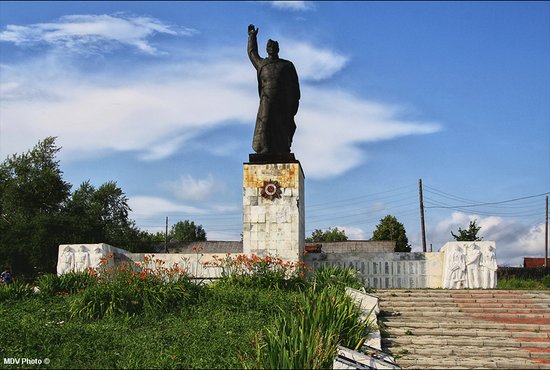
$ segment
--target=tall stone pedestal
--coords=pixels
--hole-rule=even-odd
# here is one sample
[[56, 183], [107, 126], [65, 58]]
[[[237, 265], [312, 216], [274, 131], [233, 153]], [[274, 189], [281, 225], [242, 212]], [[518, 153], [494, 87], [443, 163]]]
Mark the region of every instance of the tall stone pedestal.
[[305, 218], [304, 175], [300, 163], [296, 160], [287, 162], [275, 163], [256, 162], [244, 164], [243, 189], [243, 253], [264, 256], [268, 255], [278, 257], [286, 261], [300, 261], [303, 255], [305, 240]]

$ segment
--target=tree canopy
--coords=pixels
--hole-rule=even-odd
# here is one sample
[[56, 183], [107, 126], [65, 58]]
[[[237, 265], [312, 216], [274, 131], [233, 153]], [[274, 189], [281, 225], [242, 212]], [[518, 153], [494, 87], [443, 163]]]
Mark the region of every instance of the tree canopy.
[[85, 181], [71, 194], [71, 184], [63, 180], [61, 170], [56, 156], [60, 149], [56, 146], [54, 137], [47, 137], [26, 153], [12, 155], [0, 164], [0, 258], [1, 268], [9, 267], [18, 274], [33, 275], [42, 272], [55, 272], [59, 244], [76, 243], [98, 243], [103, 242], [137, 251], [143, 247], [143, 241], [148, 235], [139, 230], [129, 216], [128, 200], [123, 191], [112, 181], [103, 184], [96, 189], [89, 181]]
[[306, 238], [306, 242], [310, 243], [331, 242], [345, 241], [348, 240], [344, 230], [334, 227], [324, 231], [320, 229], [315, 229], [312, 233], [311, 237]]
[[206, 241], [206, 232], [201, 225], [197, 225], [192, 221], [186, 220], [184, 221], [180, 221], [172, 226], [169, 235], [169, 239], [175, 239], [179, 241], [185, 241], [189, 242], [198, 241]]
[[381, 241], [386, 240], [390, 240], [396, 242], [395, 252], [410, 252], [411, 248], [408, 243], [408, 239], [406, 235], [406, 231], [402, 223], [398, 222], [395, 216], [388, 215], [381, 219], [373, 233], [371, 240]]
[[472, 220], [474, 221], [470, 221], [468, 229], [463, 229], [459, 227], [458, 231], [458, 235], [457, 235], [451, 231], [451, 234], [456, 241], [480, 241], [484, 238], [476, 236], [481, 228], [480, 226], [477, 226], [477, 220]]

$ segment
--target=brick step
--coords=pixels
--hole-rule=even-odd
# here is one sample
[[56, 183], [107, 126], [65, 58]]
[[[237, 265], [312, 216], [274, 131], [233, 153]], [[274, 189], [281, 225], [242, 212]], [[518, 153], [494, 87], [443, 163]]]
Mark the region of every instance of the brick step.
[[453, 303], [440, 304], [437, 302], [427, 302], [411, 306], [410, 302], [386, 301], [380, 301], [379, 303], [381, 308], [387, 307], [400, 308], [404, 307], [407, 308], [423, 308], [428, 309], [447, 308], [451, 309], [462, 308], [511, 308], [522, 308], [545, 309], [550, 309], [550, 307], [544, 307], [546, 305], [526, 303], [502, 303], [498, 302], [484, 303], [475, 302], [471, 303], [463, 303], [459, 304]]
[[550, 313], [550, 310], [546, 310], [542, 308], [536, 308], [532, 306], [526, 307], [452, 307], [448, 306], [444, 307], [433, 307], [411, 306], [398, 306], [394, 305], [390, 307], [381, 306], [381, 310], [389, 312], [399, 312], [403, 314], [411, 312], [454, 312], [477, 313], [503, 313], [532, 314], [530, 313], [539, 314], [546, 314]]
[[384, 347], [395, 347], [396, 345], [405, 346], [411, 345], [420, 346], [434, 346], [438, 347], [447, 346], [458, 346], [491, 347], [502, 347], [511, 349], [526, 348], [533, 348], [546, 349], [550, 347], [550, 343], [546, 342], [526, 342], [515, 340], [511, 338], [479, 337], [442, 336], [432, 337], [434, 336], [423, 336], [415, 335], [414, 330], [413, 330], [411, 335], [389, 338], [383, 338], [382, 341]]
[[475, 291], [443, 290], [439, 291], [431, 290], [403, 291], [382, 291], [378, 290], [373, 294], [381, 298], [392, 297], [436, 297], [443, 298], [448, 297], [467, 298], [504, 298], [517, 297], [538, 298], [536, 297], [545, 298], [550, 298], [550, 294], [549, 291], [531, 291], [527, 290], [521, 291], [506, 291], [484, 290]]
[[404, 369], [526, 369], [550, 369], [550, 364], [538, 363], [529, 359], [511, 359], [506, 357], [482, 358], [438, 357], [432, 358], [426, 357], [416, 358], [404, 357], [397, 360], [397, 364]]
[[444, 299], [436, 301], [432, 299], [420, 300], [388, 300], [383, 299], [379, 300], [380, 307], [387, 306], [411, 306], [413, 303], [415, 306], [430, 307], [458, 307], [458, 304], [451, 299]]
[[523, 331], [495, 330], [473, 329], [451, 328], [422, 328], [402, 327], [398, 327], [394, 328], [391, 328], [386, 336], [390, 338], [396, 336], [405, 336], [408, 331], [412, 331], [414, 335], [421, 336], [452, 336], [475, 337], [499, 337], [514, 338], [514, 340], [519, 340], [523, 339], [527, 341], [531, 340], [547, 340], [550, 347], [550, 332], [546, 333], [541, 332]]
[[453, 302], [460, 304], [483, 303], [494, 303], [517, 304], [538, 304], [547, 306], [550, 305], [550, 299], [536, 298], [484, 298], [453, 298]]
[[495, 295], [518, 294], [530, 296], [537, 295], [545, 295], [550, 296], [550, 292], [547, 290], [509, 290], [487, 289], [411, 289], [376, 289], [375, 295], [379, 296], [390, 295], [402, 295], [406, 294], [413, 295], [458, 295], [462, 294], [475, 295]]
[[537, 302], [529, 303], [506, 303], [498, 302], [484, 303], [474, 302], [472, 303], [461, 303], [458, 307], [471, 308], [477, 307], [484, 308], [502, 308], [500, 307], [507, 308], [539, 308], [543, 309], [550, 308], [548, 304], [545, 308], [545, 305], [536, 303]]
[[550, 352], [532, 352], [523, 349], [513, 348], [483, 347], [483, 348], [472, 346], [457, 346], [433, 347], [410, 345], [409, 346], [392, 348], [392, 354], [397, 357], [401, 356], [418, 355], [413, 357], [439, 357], [456, 356], [464, 358], [465, 357], [476, 357], [480, 358], [489, 357], [504, 357], [518, 359], [550, 359]]
[[383, 325], [388, 328], [398, 327], [417, 328], [442, 328], [447, 329], [451, 328], [462, 329], [503, 330], [520, 331], [529, 331], [537, 333], [550, 333], [550, 325], [540, 324], [508, 323], [478, 321], [466, 320], [446, 320], [428, 321], [423, 317], [419, 320], [404, 319], [400, 316], [392, 318], [382, 318]]
[[531, 318], [550, 319], [550, 313], [531, 313], [509, 312], [468, 312], [468, 315], [478, 318], [486, 318], [489, 316], [494, 319], [499, 318]]
[[401, 297], [384, 298], [380, 298], [380, 302], [386, 302], [390, 304], [404, 304], [417, 303], [422, 304], [427, 303], [427, 305], [450, 304], [473, 304], [477, 303], [482, 304], [538, 304], [548, 306], [550, 305], [550, 299], [546, 298], [514, 298], [510, 297], [506, 298], [499, 298], [477, 297], [471, 298], [459, 297], [455, 298], [449, 297], [409, 297], [399, 296]]
[[[479, 308], [477, 312], [464, 312], [460, 310], [450, 311], [434, 311], [436, 310], [428, 311], [425, 310], [421, 311], [406, 311], [406, 317], [411, 319], [417, 317], [428, 317], [432, 319], [444, 317], [461, 317], [463, 318], [470, 317], [474, 318], [479, 317], [487, 318], [485, 317], [490, 316], [493, 318], [518, 318], [541, 319], [550, 319], [550, 313], [533, 313], [509, 312], [479, 312]], [[391, 311], [385, 311], [386, 314], [391, 314]], [[400, 315], [405, 317], [405, 314]], [[399, 312], [398, 310], [393, 312]]]
[[431, 305], [437, 303], [499, 303], [522, 304], [534, 304], [550, 305], [550, 298], [544, 297], [514, 297], [510, 296], [504, 297], [424, 297], [418, 296], [414, 297], [408, 296], [399, 296], [397, 297], [379, 297], [381, 302], [425, 302]]

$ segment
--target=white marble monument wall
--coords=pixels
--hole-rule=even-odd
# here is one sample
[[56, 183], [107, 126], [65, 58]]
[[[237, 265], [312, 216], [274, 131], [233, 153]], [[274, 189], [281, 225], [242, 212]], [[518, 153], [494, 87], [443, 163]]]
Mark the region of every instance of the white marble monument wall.
[[[77, 272], [84, 271], [89, 268], [95, 268], [99, 266], [102, 257], [106, 257], [110, 253], [114, 253], [117, 248], [115, 248], [107, 244], [101, 243], [99, 244], [67, 244], [59, 246], [58, 254], [57, 273], [60, 275], [70, 272]], [[108, 263], [113, 263], [113, 259], [107, 259]]]
[[291, 163], [274, 163], [264, 164], [248, 163], [244, 164], [243, 179], [243, 254], [255, 254], [261, 257], [269, 255], [278, 257], [287, 261], [297, 261], [301, 260], [305, 244], [305, 218], [304, 175], [299, 162]]
[[[148, 268], [155, 271], [158, 267], [167, 268], [171, 268], [175, 266], [185, 269], [194, 277], [211, 278], [221, 277], [222, 269], [214, 266], [205, 265], [205, 262], [212, 262], [224, 257], [224, 255], [209, 253], [176, 253], [170, 254], [158, 253], [154, 254], [150, 253], [134, 253], [102, 243], [103, 244], [76, 244], [60, 245], [59, 248], [57, 270], [59, 276], [66, 273], [84, 271], [89, 268], [97, 268], [100, 264], [101, 258], [104, 257], [107, 264], [111, 266], [119, 264], [125, 261], [142, 264], [142, 268]], [[113, 258], [108, 258], [111, 253]], [[143, 264], [146, 259], [148, 262]]]
[[473, 289], [480, 288], [487, 289], [496, 288], [497, 280], [496, 243], [493, 241], [477, 241], [473, 242], [448, 242], [440, 250], [444, 255], [443, 288], [456, 289], [468, 288]]
[[334, 265], [344, 267], [351, 267], [356, 270], [363, 283], [367, 286], [374, 288], [438, 288], [442, 287], [443, 254], [439, 253], [373, 253], [366, 252], [345, 254], [337, 253], [308, 253], [304, 258], [304, 262], [315, 269], [319, 268], [324, 265]]

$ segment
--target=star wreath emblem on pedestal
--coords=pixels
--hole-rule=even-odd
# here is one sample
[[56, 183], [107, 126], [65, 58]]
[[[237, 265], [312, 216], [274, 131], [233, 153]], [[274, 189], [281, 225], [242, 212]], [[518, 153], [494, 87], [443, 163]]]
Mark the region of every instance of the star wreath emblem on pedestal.
[[281, 198], [282, 191], [278, 181], [273, 181], [269, 180], [271, 181], [264, 181], [263, 187], [261, 189], [261, 193], [262, 197], [267, 198], [265, 199], [273, 200], [276, 198]]

